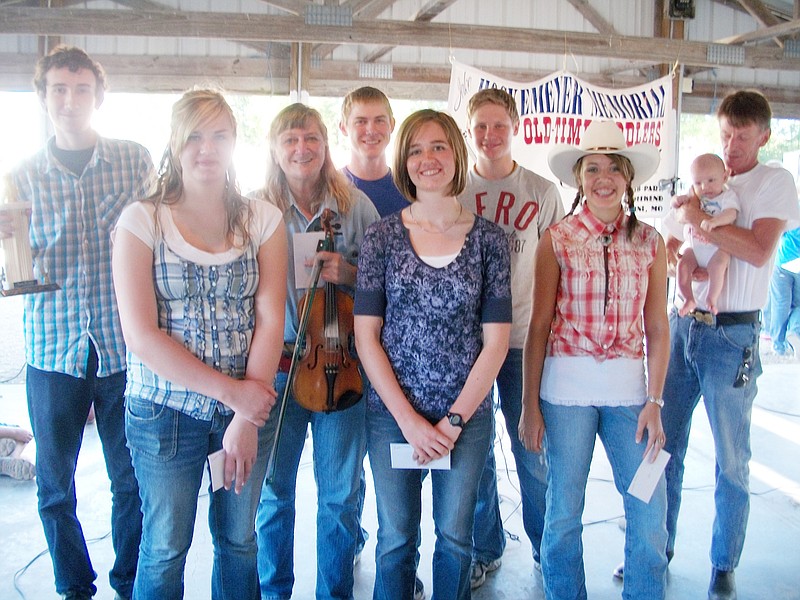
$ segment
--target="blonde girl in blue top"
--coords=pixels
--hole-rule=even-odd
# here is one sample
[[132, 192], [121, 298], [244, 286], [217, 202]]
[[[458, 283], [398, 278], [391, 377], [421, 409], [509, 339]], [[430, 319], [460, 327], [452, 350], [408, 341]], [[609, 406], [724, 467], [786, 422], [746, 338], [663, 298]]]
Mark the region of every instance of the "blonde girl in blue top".
[[113, 270], [124, 337], [128, 348], [126, 431], [142, 500], [143, 532], [133, 596], [138, 600], [182, 598], [184, 562], [192, 539], [198, 495], [208, 454], [224, 448], [224, 488], [210, 493], [209, 521], [214, 547], [212, 599], [259, 599], [254, 521], [269, 449], [266, 423], [275, 400], [273, 383], [281, 351], [284, 319], [287, 243], [281, 213], [269, 203], [246, 199], [238, 193], [232, 160], [236, 137], [236, 121], [228, 104], [218, 91], [200, 90], [187, 92], [173, 107], [170, 142], [163, 160], [156, 190], [149, 199], [133, 204], [122, 213], [116, 229]]

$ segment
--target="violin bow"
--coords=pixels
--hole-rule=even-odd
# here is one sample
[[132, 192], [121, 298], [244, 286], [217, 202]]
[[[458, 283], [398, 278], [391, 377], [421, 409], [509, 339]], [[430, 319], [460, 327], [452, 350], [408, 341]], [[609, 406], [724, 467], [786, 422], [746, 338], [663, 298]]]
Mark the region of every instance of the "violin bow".
[[[305, 339], [309, 319], [318, 284], [322, 266], [321, 261], [316, 261], [312, 273], [311, 282], [299, 324], [297, 337], [294, 347], [286, 384], [282, 396], [275, 436], [267, 466], [266, 483], [272, 483], [275, 475], [277, 462], [277, 453], [289, 395], [295, 374], [301, 346], [300, 340]], [[329, 223], [332, 215], [330, 209], [325, 209], [322, 214], [321, 221]], [[327, 250], [327, 236], [318, 243], [317, 252]]]

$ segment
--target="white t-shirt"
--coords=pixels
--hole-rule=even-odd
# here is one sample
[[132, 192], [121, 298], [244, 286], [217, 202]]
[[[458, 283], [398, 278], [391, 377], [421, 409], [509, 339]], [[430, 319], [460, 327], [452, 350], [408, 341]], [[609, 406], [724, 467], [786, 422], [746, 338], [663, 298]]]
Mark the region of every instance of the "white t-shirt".
[[[748, 172], [731, 177], [728, 184], [738, 195], [741, 207], [734, 225], [750, 230], [756, 220], [768, 218], [786, 220], [785, 230], [795, 228], [800, 219], [795, 184], [792, 176], [787, 170], [759, 164]], [[769, 285], [774, 259], [774, 253], [763, 266], [758, 267], [732, 256], [723, 287], [717, 305], [719, 312], [739, 312], [759, 310], [764, 307], [767, 301]], [[699, 308], [707, 309], [706, 299], [709, 282], [693, 282], [693, 292]]]
[[[212, 253], [201, 250], [191, 245], [183, 238], [173, 220], [171, 211], [168, 206], [161, 204], [159, 211], [158, 222], [163, 234], [163, 238], [173, 252], [186, 260], [203, 265], [223, 265], [241, 256], [243, 250], [240, 240], [238, 236], [233, 247], [221, 253]], [[149, 202], [137, 202], [128, 206], [120, 217], [116, 227], [121, 227], [131, 232], [151, 249], [155, 248], [157, 233], [154, 220], [155, 205]], [[269, 202], [244, 198], [253, 208], [253, 218], [249, 225], [249, 234], [256, 245], [260, 246], [269, 239], [282, 220], [282, 215], [279, 209]]]
[[532, 292], [534, 272], [534, 257], [537, 244], [541, 236], [549, 226], [564, 217], [564, 208], [559, 192], [552, 182], [517, 164], [511, 174], [501, 180], [488, 180], [479, 175], [473, 167], [469, 172], [466, 188], [459, 198], [465, 207], [479, 216], [499, 225], [506, 233], [510, 248], [512, 283], [512, 329], [510, 339], [510, 348], [523, 349], [532, 307]]

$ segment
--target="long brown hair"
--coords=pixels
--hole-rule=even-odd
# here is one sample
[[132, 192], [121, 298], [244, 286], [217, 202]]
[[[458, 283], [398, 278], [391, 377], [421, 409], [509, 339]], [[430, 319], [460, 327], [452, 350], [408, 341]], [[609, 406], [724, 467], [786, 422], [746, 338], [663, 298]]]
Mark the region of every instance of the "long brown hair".
[[[627, 228], [626, 235], [630, 240], [638, 224], [638, 220], [635, 213], [634, 196], [631, 183], [635, 173], [632, 163], [627, 157], [617, 154], [604, 154], [612, 160], [619, 169], [626, 181], [625, 202], [624, 209], [628, 216]], [[573, 167], [573, 173], [578, 189], [572, 205], [568, 214], [572, 215], [585, 196], [582, 185], [581, 174], [581, 168], [583, 160], [589, 155], [585, 155], [577, 161]]]
[[349, 212], [354, 202], [351, 195], [352, 187], [347, 177], [338, 171], [334, 165], [330, 154], [327, 129], [319, 112], [301, 103], [295, 103], [281, 110], [271, 124], [269, 135], [269, 154], [266, 183], [259, 195], [277, 206], [283, 212], [289, 208], [289, 186], [285, 175], [279, 163], [277, 154], [280, 134], [290, 129], [306, 129], [315, 124], [324, 139], [325, 155], [311, 208], [315, 211], [328, 195], [336, 199], [338, 211], [343, 215]]
[[429, 122], [437, 123], [442, 129], [447, 142], [453, 151], [455, 166], [455, 171], [449, 192], [452, 196], [457, 196], [465, 190], [468, 168], [468, 161], [466, 145], [460, 130], [454, 120], [449, 114], [431, 109], [422, 109], [410, 115], [400, 126], [395, 145], [394, 167], [392, 171], [394, 183], [402, 194], [410, 201], [415, 201], [417, 197], [417, 189], [408, 172], [407, 163], [413, 139], [422, 126]]

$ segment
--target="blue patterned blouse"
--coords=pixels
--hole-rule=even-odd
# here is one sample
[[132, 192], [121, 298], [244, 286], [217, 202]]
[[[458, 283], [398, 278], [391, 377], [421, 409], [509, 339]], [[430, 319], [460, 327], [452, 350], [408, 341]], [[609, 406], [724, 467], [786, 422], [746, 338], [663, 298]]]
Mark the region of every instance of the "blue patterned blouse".
[[[360, 254], [354, 314], [378, 316], [384, 320], [381, 341], [402, 390], [417, 412], [434, 423], [444, 417], [458, 396], [482, 348], [482, 323], [511, 323], [510, 257], [506, 236], [498, 226], [478, 216], [457, 257], [445, 267], [437, 268], [422, 262], [412, 247], [408, 231], [401, 221], [400, 213], [395, 213], [370, 226], [366, 233]], [[368, 397], [368, 410], [388, 411], [372, 387]], [[490, 403], [488, 394], [477, 410], [488, 410]]]

